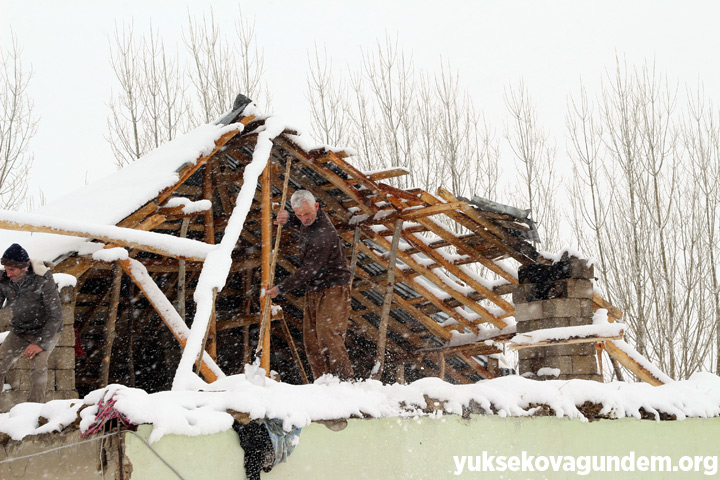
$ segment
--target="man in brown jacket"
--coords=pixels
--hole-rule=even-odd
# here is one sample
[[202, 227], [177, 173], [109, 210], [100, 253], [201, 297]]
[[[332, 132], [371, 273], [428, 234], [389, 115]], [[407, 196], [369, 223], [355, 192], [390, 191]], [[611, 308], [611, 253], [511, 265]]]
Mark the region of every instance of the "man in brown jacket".
[[291, 204], [295, 214], [291, 216], [287, 210], [278, 211], [276, 223], [300, 229], [301, 237], [299, 244], [301, 265], [296, 272], [276, 286], [270, 288], [267, 293], [273, 298], [302, 286], [306, 288], [303, 327], [303, 335], [306, 354], [315, 379], [326, 373], [334, 374], [343, 380], [353, 380], [353, 370], [344, 341], [350, 312], [350, 284], [351, 276], [342, 247], [342, 242], [336, 230], [325, 212], [319, 209], [319, 205], [310, 191], [298, 190], [291, 196]]

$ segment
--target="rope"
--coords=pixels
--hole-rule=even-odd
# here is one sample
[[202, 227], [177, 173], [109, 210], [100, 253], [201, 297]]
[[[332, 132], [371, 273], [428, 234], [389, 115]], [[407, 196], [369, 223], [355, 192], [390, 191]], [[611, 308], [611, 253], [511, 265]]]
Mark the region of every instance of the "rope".
[[0, 460], [0, 464], [8, 463], [19, 460], [26, 459], [38, 456], [87, 443], [105, 439], [106, 438], [123, 433], [130, 433], [142, 441], [155, 455], [160, 460], [181, 480], [185, 480], [183, 476], [162, 457], [145, 439], [134, 431], [130, 430], [126, 430], [122, 431], [119, 431], [84, 440], [70, 444], [27, 455]]
[[186, 480], [175, 469], [141, 436], [134, 431], [128, 429], [127, 432], [132, 434], [142, 441], [172, 472], [181, 480]]

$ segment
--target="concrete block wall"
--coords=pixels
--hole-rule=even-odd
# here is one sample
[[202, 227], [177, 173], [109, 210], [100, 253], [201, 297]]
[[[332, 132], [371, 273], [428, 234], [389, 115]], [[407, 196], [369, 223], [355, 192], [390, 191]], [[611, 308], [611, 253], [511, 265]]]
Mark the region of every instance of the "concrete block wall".
[[[48, 376], [46, 400], [79, 398], [75, 386], [75, 344], [74, 321], [75, 289], [71, 286], [64, 286], [60, 292], [63, 311], [63, 330], [59, 342], [49, 357], [48, 366]], [[15, 405], [27, 401], [30, 385], [30, 361], [22, 356], [7, 375], [5, 382], [11, 385], [12, 389], [0, 395], [0, 412], [6, 412]], [[9, 317], [2, 323], [7, 323], [7, 327], [0, 330], [4, 331], [9, 329]]]
[[[594, 269], [585, 260], [571, 256], [551, 265], [529, 265], [521, 267], [518, 273], [520, 283], [513, 295], [518, 333], [525, 333], [543, 329], [586, 325], [591, 324], [594, 311], [592, 302]], [[584, 379], [602, 381], [597, 364], [595, 342], [586, 343], [528, 348], [519, 351], [519, 373], [524, 376], [540, 379]], [[542, 368], [560, 369], [561, 374], [557, 376], [538, 376], [537, 372]]]

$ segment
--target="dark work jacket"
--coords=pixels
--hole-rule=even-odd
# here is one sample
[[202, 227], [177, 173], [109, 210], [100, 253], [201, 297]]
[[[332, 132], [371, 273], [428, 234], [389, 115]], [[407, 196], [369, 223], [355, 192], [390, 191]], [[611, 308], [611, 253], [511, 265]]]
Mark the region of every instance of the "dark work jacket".
[[304, 285], [307, 291], [316, 292], [333, 286], [346, 285], [350, 283], [351, 276], [342, 247], [342, 242], [335, 228], [324, 211], [318, 210], [316, 219], [309, 227], [304, 225], [292, 214], [287, 225], [300, 230], [299, 254], [301, 265], [297, 271], [278, 285], [279, 293], [286, 293]]
[[47, 350], [52, 339], [62, 330], [63, 324], [62, 307], [56, 284], [49, 270], [41, 263], [33, 261], [28, 269], [26, 276], [19, 285], [9, 279], [4, 270], [0, 276], [0, 306], [9, 307], [12, 312], [11, 331], [18, 336]]

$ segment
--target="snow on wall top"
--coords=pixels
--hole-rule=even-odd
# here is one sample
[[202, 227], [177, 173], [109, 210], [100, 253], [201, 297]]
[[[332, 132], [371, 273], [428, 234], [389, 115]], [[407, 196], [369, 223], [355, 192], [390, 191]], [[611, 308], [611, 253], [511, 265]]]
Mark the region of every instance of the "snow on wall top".
[[[116, 385], [97, 390], [78, 400], [54, 400], [46, 404], [23, 403], [0, 415], [0, 431], [18, 441], [27, 436], [58, 431], [73, 423], [79, 413], [81, 417], [80, 429], [84, 431], [95, 422], [99, 402], [114, 397], [116, 401], [114, 408], [123, 413], [133, 424], [153, 424], [151, 443], [168, 434], [193, 436], [221, 432], [231, 428], [233, 420], [228, 410], [248, 413], [251, 418], [273, 418], [282, 420], [284, 429], [307, 426], [311, 421], [361, 417], [400, 417], [462, 413], [474, 403], [475, 412], [502, 416], [533, 416], [541, 405], [548, 405], [557, 416], [587, 420], [580, 407], [587, 402], [603, 406], [598, 415], [607, 418], [644, 418], [648, 415], [658, 421], [664, 415], [673, 416], [678, 420], [693, 417], [705, 418], [720, 416], [720, 377], [707, 373], [695, 373], [690, 379], [656, 387], [643, 383], [614, 382], [605, 384], [587, 380], [530, 380], [516, 375], [481, 381], [470, 385], [453, 385], [436, 378], [426, 378], [407, 385], [386, 385], [374, 380], [351, 383], [341, 382], [327, 374], [311, 385], [289, 385], [266, 378], [263, 370], [247, 364], [246, 374], [229, 376], [212, 384], [204, 392], [172, 391], [149, 394], [142, 390]], [[40, 415], [48, 421], [42, 425], [38, 422]], [[427, 399], [438, 402], [428, 406]], [[83, 405], [89, 406], [79, 412]]]

